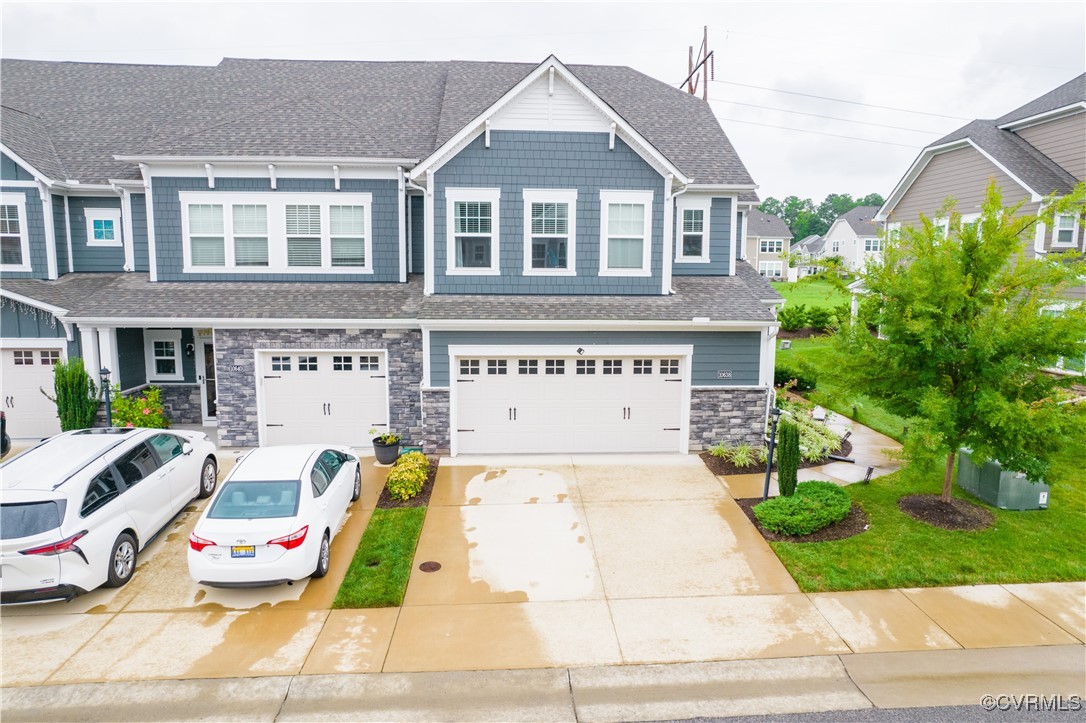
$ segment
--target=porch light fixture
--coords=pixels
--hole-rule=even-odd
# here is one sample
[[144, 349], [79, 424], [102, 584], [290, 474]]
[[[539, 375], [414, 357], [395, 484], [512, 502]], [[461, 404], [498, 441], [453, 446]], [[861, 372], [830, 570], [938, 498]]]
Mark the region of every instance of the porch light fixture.
[[770, 414], [772, 418], [772, 422], [767, 459], [763, 493], [762, 500], [767, 501], [770, 483], [770, 475], [772, 467], [775, 445], [775, 438], [779, 419], [781, 415], [781, 410], [776, 407], [770, 408]]
[[101, 387], [104, 393], [105, 408], [106, 416], [106, 426], [112, 428], [111, 403], [109, 377], [111, 373], [109, 369], [103, 366], [100, 370]]

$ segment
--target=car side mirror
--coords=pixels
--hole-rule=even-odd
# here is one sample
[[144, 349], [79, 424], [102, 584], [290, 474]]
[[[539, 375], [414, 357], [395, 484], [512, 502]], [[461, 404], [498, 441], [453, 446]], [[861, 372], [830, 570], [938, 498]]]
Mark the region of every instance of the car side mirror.
[[193, 445], [189, 442], [184, 442], [182, 446], [182, 451], [183, 455], [190, 455], [193, 451]]

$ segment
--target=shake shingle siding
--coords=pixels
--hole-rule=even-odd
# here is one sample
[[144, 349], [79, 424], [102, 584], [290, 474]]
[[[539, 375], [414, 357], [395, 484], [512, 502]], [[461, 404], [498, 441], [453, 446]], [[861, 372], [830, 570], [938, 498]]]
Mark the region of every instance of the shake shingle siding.
[[37, 189], [4, 186], [0, 183], [0, 193], [7, 197], [21, 196], [25, 201], [26, 218], [21, 220], [25, 223], [28, 236], [31, 271], [23, 272], [0, 270], [0, 278], [11, 279], [23, 278], [42, 279], [48, 278], [47, 258], [44, 213], [43, 206]]
[[[664, 178], [619, 138], [613, 151], [608, 150], [608, 134], [591, 133], [498, 131], [491, 133], [491, 146], [488, 150], [481, 135], [435, 173], [434, 215], [435, 227], [435, 289], [436, 293], [553, 294], [659, 294], [661, 289]], [[500, 276], [451, 276], [444, 273], [447, 266], [447, 205], [445, 191], [454, 188], [500, 188], [499, 215]], [[576, 189], [576, 276], [524, 276], [524, 216], [523, 189]], [[600, 277], [600, 190], [643, 190], [653, 192], [651, 277]]]
[[121, 243], [121, 227], [116, 228], [118, 245], [114, 246], [88, 246], [88, 237], [86, 215], [87, 209], [110, 209], [121, 211], [121, 200], [117, 197], [69, 197], [70, 226], [72, 235], [72, 246], [75, 272], [114, 272], [123, 270], [124, 262], [124, 249]]
[[147, 272], [149, 268], [149, 257], [146, 203], [146, 198], [144, 194], [131, 194], [131, 208], [134, 260], [134, 270], [138, 272]]

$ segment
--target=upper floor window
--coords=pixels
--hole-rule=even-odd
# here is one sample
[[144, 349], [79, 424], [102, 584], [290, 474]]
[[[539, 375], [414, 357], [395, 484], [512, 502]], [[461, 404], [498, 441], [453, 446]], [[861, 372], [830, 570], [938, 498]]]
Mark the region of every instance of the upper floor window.
[[690, 198], [679, 198], [677, 205], [679, 211], [680, 231], [677, 247], [676, 262], [683, 263], [696, 262], [707, 263], [710, 259], [709, 249], [710, 245], [709, 232], [710, 200], [706, 199]]
[[446, 189], [447, 223], [447, 273], [470, 275], [499, 275], [499, 211], [500, 189], [458, 189]]
[[881, 252], [881, 239], [877, 238], [867, 238], [864, 242], [865, 253], [876, 253]]
[[119, 209], [105, 208], [86, 208], [84, 211], [86, 223], [87, 241], [87, 246], [122, 247], [122, 239], [120, 230], [121, 222], [121, 213]]
[[840, 253], [840, 241], [835, 240], [831, 242], [831, 253], [836, 254]]
[[31, 271], [29, 250], [29, 237], [26, 220], [25, 196], [21, 194], [4, 194], [0, 199], [0, 267], [8, 271]]
[[540, 190], [524, 189], [525, 226], [524, 273], [530, 275], [575, 275], [576, 257], [576, 190]]
[[600, 276], [651, 276], [652, 221], [651, 217], [652, 191], [601, 191], [601, 229]]
[[225, 193], [181, 193], [185, 271], [278, 272], [333, 273], [372, 273], [371, 193], [312, 194], [298, 193], [247, 194]]
[[760, 242], [760, 253], [765, 254], [779, 254], [783, 252], [783, 239], [762, 239]]
[[1054, 220], [1054, 232], [1052, 242], [1053, 246], [1075, 246], [1078, 236], [1078, 219], [1072, 215], [1065, 214], [1056, 216]]

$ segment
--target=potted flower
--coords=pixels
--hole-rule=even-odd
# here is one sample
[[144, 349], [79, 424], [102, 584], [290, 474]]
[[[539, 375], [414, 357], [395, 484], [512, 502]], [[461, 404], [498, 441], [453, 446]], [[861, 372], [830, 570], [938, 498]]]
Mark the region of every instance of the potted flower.
[[[399, 456], [399, 452], [401, 437], [393, 432], [385, 432], [385, 433], [375, 436], [372, 441], [376, 458], [378, 463], [386, 465], [393, 464]], [[376, 434], [378, 431], [374, 428], [369, 429], [369, 434]]]

